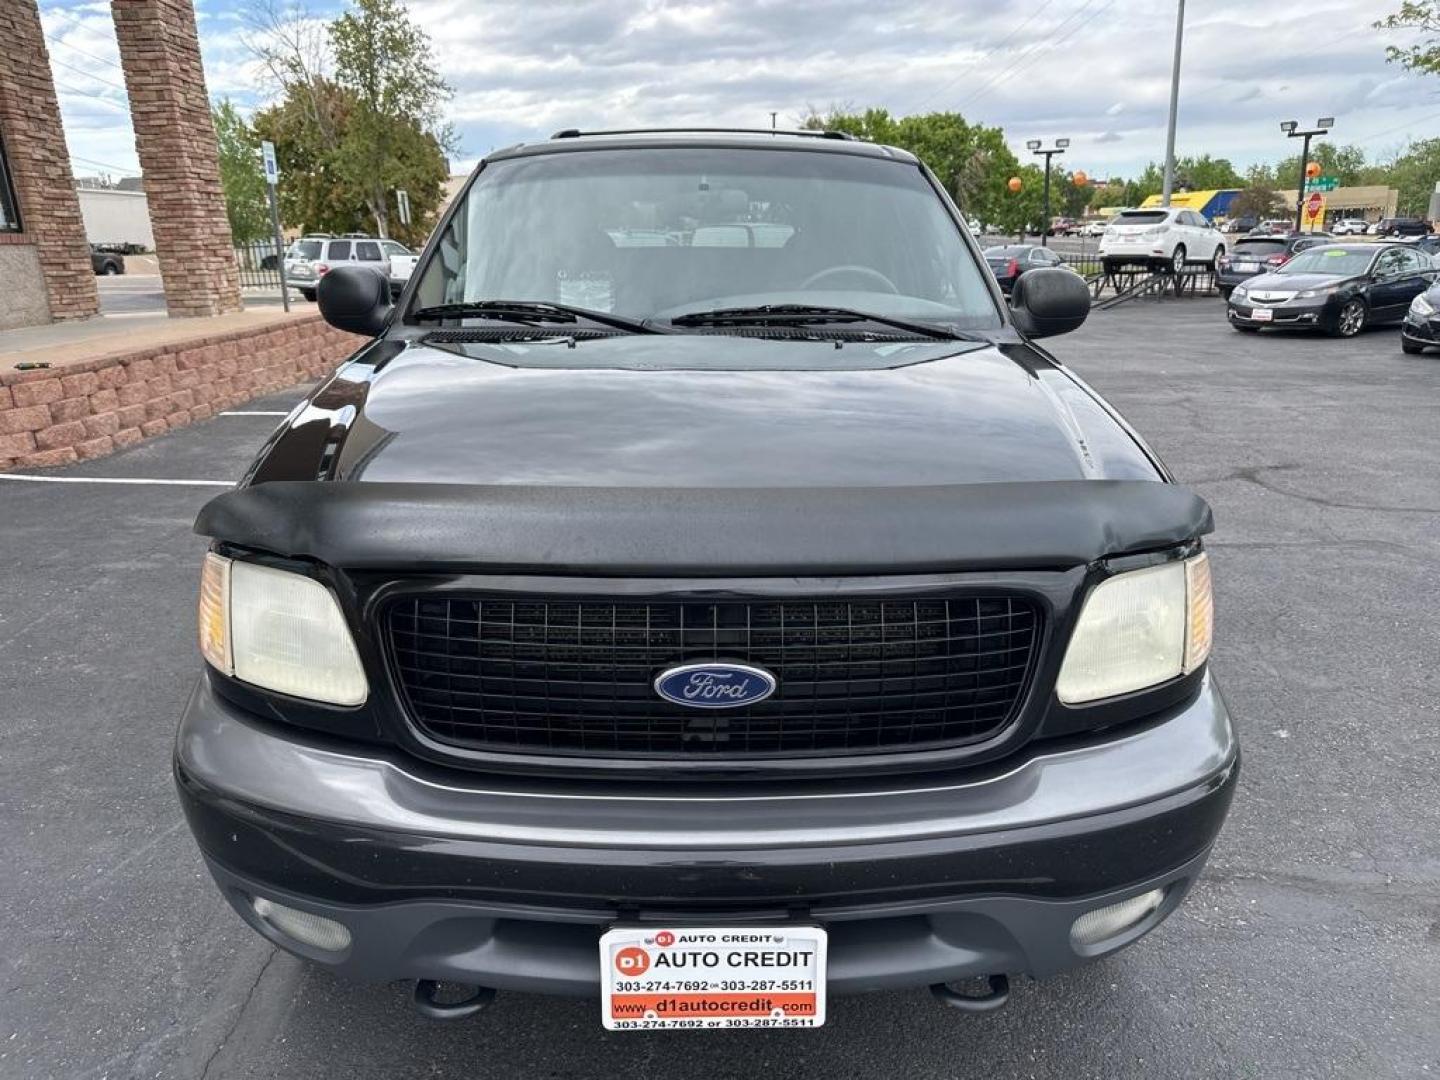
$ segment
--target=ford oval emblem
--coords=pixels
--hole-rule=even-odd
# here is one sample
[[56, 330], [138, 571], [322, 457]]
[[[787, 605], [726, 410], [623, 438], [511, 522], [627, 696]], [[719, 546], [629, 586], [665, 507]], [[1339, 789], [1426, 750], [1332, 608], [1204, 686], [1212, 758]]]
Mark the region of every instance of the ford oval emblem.
[[686, 664], [666, 669], [655, 679], [654, 687], [658, 695], [671, 702], [688, 707], [716, 709], [733, 708], [757, 703], [771, 696], [777, 688], [777, 681], [771, 673], [761, 668], [739, 663], [716, 662]]

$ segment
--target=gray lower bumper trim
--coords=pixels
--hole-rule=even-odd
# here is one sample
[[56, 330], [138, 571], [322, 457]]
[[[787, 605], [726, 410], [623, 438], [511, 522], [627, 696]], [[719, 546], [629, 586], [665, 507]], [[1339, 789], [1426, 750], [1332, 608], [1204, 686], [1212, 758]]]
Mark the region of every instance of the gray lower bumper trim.
[[[912, 988], [1000, 973], [1048, 977], [1127, 946], [1152, 930], [1179, 906], [1207, 860], [1208, 850], [1167, 873], [1081, 900], [1053, 900], [1011, 896], [985, 896], [831, 913], [815, 910], [805, 920], [823, 925], [830, 936], [828, 989], [833, 993]], [[609, 923], [596, 921], [558, 921], [528, 913], [442, 900], [363, 906], [338, 905], [289, 895], [268, 885], [249, 882], [211, 860], [206, 860], [225, 897], [248, 924], [278, 946], [358, 981], [375, 982], [423, 978], [532, 993], [595, 997], [599, 992], [598, 938]], [[249, 898], [256, 894], [340, 921], [352, 931], [352, 944], [343, 954], [325, 954], [294, 942], [257, 918]], [[1079, 915], [1161, 886], [1167, 890], [1161, 906], [1143, 921], [1094, 950], [1080, 951], [1070, 944], [1070, 929]], [[774, 919], [751, 920], [773, 926]]]
[[753, 790], [647, 795], [598, 788], [570, 789], [540, 781], [449, 783], [425, 775], [409, 761], [337, 751], [256, 726], [215, 694], [203, 678], [190, 701], [178, 735], [176, 753], [179, 766], [209, 788], [241, 802], [318, 821], [437, 837], [584, 848], [727, 850], [803, 847], [955, 837], [1041, 825], [1121, 810], [1193, 788], [1227, 769], [1239, 751], [1223, 699], [1207, 674], [1199, 696], [1164, 721], [1104, 742], [1030, 757], [1004, 772], [965, 781], [917, 788], [893, 777], [846, 790], [757, 794]]

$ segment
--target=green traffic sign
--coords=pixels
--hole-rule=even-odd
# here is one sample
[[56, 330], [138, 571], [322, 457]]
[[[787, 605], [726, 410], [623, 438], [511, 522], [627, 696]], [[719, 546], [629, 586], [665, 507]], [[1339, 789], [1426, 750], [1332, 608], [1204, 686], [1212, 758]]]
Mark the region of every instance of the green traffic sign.
[[1338, 187], [1338, 182], [1337, 178], [1329, 176], [1321, 176], [1308, 181], [1307, 180], [1306, 191], [1313, 191], [1328, 192], [1333, 191]]

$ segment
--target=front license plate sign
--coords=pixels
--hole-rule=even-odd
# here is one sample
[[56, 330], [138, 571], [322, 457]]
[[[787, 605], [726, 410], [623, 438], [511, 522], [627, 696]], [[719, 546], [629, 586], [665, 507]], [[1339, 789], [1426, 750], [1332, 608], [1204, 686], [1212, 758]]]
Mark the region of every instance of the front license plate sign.
[[827, 932], [815, 926], [747, 927], [713, 928], [614, 928], [600, 938], [602, 1023], [609, 1030], [764, 1028], [816, 1028], [824, 1024]]
[[1255, 308], [1252, 312], [1252, 318], [1254, 321], [1267, 322], [1273, 320], [1273, 310], [1262, 308]]

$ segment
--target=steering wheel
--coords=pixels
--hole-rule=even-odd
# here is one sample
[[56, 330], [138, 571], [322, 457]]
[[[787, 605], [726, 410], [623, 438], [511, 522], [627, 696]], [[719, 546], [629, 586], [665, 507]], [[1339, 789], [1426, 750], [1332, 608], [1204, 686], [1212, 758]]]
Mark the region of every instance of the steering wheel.
[[821, 270], [804, 280], [800, 286], [802, 290], [810, 290], [816, 288], [819, 283], [830, 277], [845, 275], [851, 275], [864, 278], [878, 285], [885, 291], [892, 294], [898, 294], [900, 290], [887, 276], [871, 267], [848, 264], [834, 266]]

